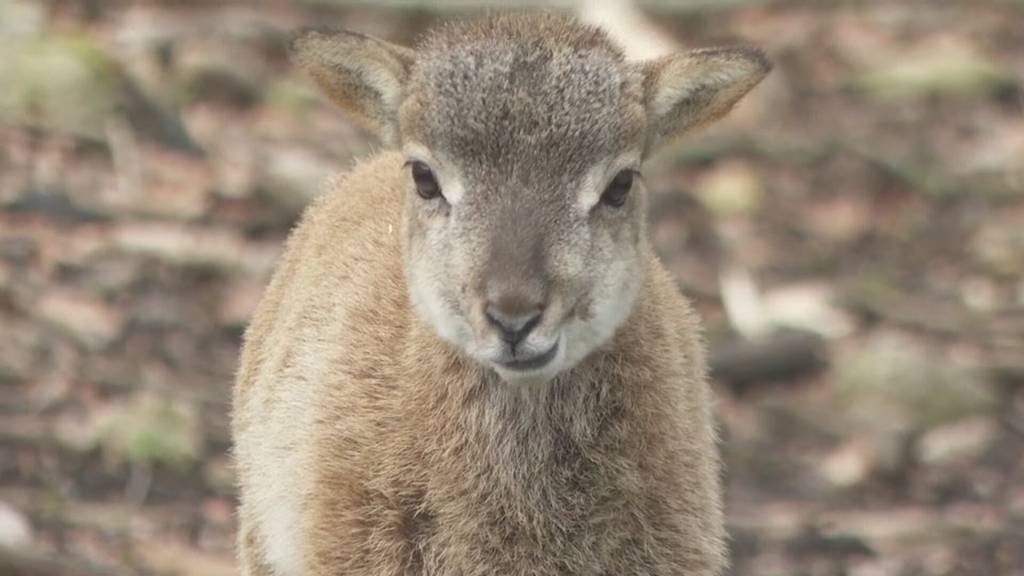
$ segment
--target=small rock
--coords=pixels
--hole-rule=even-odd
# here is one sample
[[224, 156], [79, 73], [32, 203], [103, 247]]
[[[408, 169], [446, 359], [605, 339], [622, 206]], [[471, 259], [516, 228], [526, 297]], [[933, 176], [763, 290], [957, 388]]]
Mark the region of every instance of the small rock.
[[14, 264], [24, 265], [30, 263], [33, 259], [37, 257], [40, 251], [37, 239], [27, 236], [0, 237], [0, 260], [6, 260]]
[[921, 430], [990, 411], [995, 405], [994, 393], [978, 371], [956, 363], [912, 338], [893, 332], [881, 332], [873, 335], [857, 349], [842, 350], [835, 379], [844, 410], [874, 427], [879, 422], [903, 422], [912, 430]]
[[25, 190], [13, 201], [4, 206], [4, 209], [12, 213], [40, 214], [56, 220], [87, 222], [106, 220], [106, 215], [102, 212], [77, 203], [66, 194], [64, 190], [41, 188], [30, 188]]
[[40, 333], [40, 328], [27, 318], [11, 316], [0, 311], [0, 341], [4, 342], [0, 349], [0, 384], [16, 383], [27, 380], [36, 376], [37, 364], [43, 344], [44, 339]]
[[941, 426], [929, 431], [919, 439], [918, 450], [921, 462], [928, 465], [940, 466], [958, 462], [970, 462], [980, 456], [995, 440], [999, 432], [992, 419], [984, 417], [976, 417], [970, 419]]
[[111, 255], [90, 259], [88, 266], [83, 272], [80, 285], [94, 294], [114, 295], [122, 295], [132, 288], [133, 284], [143, 278], [144, 273], [137, 259], [123, 256]]
[[12, 506], [0, 500], [0, 548], [24, 548], [30, 545], [32, 538], [32, 530], [28, 520], [24, 515]]
[[86, 35], [53, 33], [4, 43], [4, 58], [0, 60], [0, 77], [4, 78], [5, 90], [0, 91], [0, 121], [44, 127], [57, 131], [102, 140], [111, 121], [125, 117], [137, 132], [153, 141], [192, 153], [199, 153], [177, 115], [157, 103], [141, 90], [101, 43]]
[[211, 67], [191, 71], [186, 76], [183, 90], [189, 103], [209, 102], [241, 108], [253, 107], [258, 101], [260, 97], [259, 85], [252, 79], [244, 76], [238, 71], [228, 66]]
[[129, 309], [128, 313], [132, 318], [134, 324], [151, 329], [159, 329], [182, 328], [189, 325], [190, 319], [188, 312], [188, 299], [179, 294], [162, 292], [157, 292], [141, 294]]
[[868, 477], [872, 467], [873, 456], [871, 448], [862, 442], [851, 441], [843, 445], [825, 457], [821, 465], [821, 473], [830, 483], [840, 488], [846, 488], [859, 484]]
[[696, 192], [699, 199], [711, 212], [724, 217], [749, 214], [757, 210], [764, 195], [764, 186], [760, 178], [747, 163], [738, 161], [722, 162], [699, 180], [696, 187]]
[[0, 119], [16, 122], [41, 125], [57, 130], [99, 138], [103, 137], [105, 123], [115, 111], [117, 103], [118, 78], [116, 65], [99, 46], [86, 37], [72, 36], [53, 36], [14, 43], [4, 48], [4, 58], [0, 60], [0, 73], [5, 79], [6, 89], [0, 92]]
[[727, 384], [734, 392], [739, 393], [769, 382], [796, 382], [802, 377], [818, 372], [828, 364], [827, 347], [823, 339], [812, 333], [795, 330], [779, 330], [756, 338], [712, 343], [708, 361], [711, 375], [717, 381]]
[[993, 273], [1013, 277], [1024, 273], [1024, 228], [1020, 224], [1024, 216], [1024, 209], [1009, 208], [1001, 211], [986, 221], [985, 225], [978, 230], [970, 241], [970, 247], [975, 256]]
[[853, 320], [845, 313], [833, 304], [836, 299], [832, 285], [824, 283], [800, 283], [777, 288], [765, 294], [763, 302], [765, 313], [776, 326], [801, 329], [815, 333], [827, 338], [838, 338], [849, 334], [853, 329]]
[[[215, 141], [216, 145], [211, 146], [211, 162], [215, 175], [217, 193], [222, 197], [234, 199], [246, 198], [252, 195], [259, 182], [260, 161], [257, 156], [258, 148], [251, 135], [237, 127], [226, 128], [212, 127], [206, 130], [216, 133], [208, 136], [206, 140]], [[213, 124], [209, 120], [193, 122], [193, 126], [202, 126], [206, 124]]]
[[53, 289], [44, 294], [36, 304], [39, 316], [51, 324], [61, 329], [83, 345], [92, 350], [102, 350], [110, 344], [122, 333], [123, 318], [114, 309], [102, 302], [64, 289]]
[[261, 178], [265, 192], [277, 206], [294, 214], [299, 214], [311, 200], [323, 191], [328, 179], [334, 170], [329, 160], [312, 151], [301, 148], [291, 147], [270, 152], [262, 164], [264, 172]]
[[898, 423], [877, 424], [871, 430], [859, 430], [854, 438], [846, 441], [822, 458], [818, 468], [820, 476], [837, 489], [845, 489], [859, 486], [873, 478], [899, 479], [905, 475], [911, 462], [911, 435]]
[[871, 438], [873, 463], [873, 471], [881, 476], [894, 479], [904, 477], [913, 460], [913, 446], [914, 434], [907, 423], [897, 422], [890, 422], [882, 425], [875, 425], [871, 431]]
[[280, 247], [254, 246], [236, 233], [224, 229], [153, 223], [122, 224], [112, 238], [114, 247], [130, 254], [152, 257], [175, 264], [202, 268], [228, 270], [248, 270], [261, 274], [268, 272], [272, 268]]
[[986, 277], [974, 276], [963, 280], [960, 285], [960, 294], [962, 302], [969, 308], [981, 312], [991, 312], [997, 308], [999, 304], [998, 299], [999, 297], [997, 288], [992, 280]]
[[74, 453], [84, 453], [93, 449], [98, 445], [100, 435], [96, 418], [87, 418], [77, 414], [64, 413], [59, 415], [53, 425], [54, 435], [60, 447]]
[[121, 161], [116, 186], [112, 186], [97, 202], [102, 209], [123, 214], [134, 214], [181, 220], [195, 219], [204, 215], [209, 207], [209, 192], [214, 186], [212, 171], [207, 163], [192, 155], [153, 146], [140, 146], [126, 126], [110, 130], [110, 143], [115, 150], [121, 150], [118, 154], [127, 159]]
[[868, 232], [874, 223], [869, 202], [860, 194], [838, 194], [828, 198], [819, 200], [811, 200], [804, 209], [806, 213], [805, 223], [815, 235], [826, 240], [839, 243], [851, 242], [861, 237]]
[[1018, 196], [1024, 193], [1024, 117], [1016, 120], [1008, 119], [1002, 120], [999, 124], [989, 126], [975, 139], [963, 141], [961, 146], [950, 151], [949, 161], [957, 176], [966, 177], [984, 177], [988, 175], [994, 176], [1005, 185], [1005, 192]]
[[812, 556], [819, 555], [845, 557], [850, 556], [871, 556], [875, 553], [865, 540], [859, 535], [827, 532], [814, 525], [808, 525], [786, 542], [786, 549], [796, 556]]

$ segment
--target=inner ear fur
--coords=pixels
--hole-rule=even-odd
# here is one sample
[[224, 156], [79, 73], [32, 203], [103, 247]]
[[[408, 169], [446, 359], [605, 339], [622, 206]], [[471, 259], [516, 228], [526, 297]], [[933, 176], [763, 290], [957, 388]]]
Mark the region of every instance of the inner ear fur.
[[761, 50], [748, 47], [702, 49], [669, 55], [639, 64], [643, 77], [644, 104], [648, 118], [647, 152], [650, 153], [684, 134], [708, 124], [723, 116], [771, 70], [771, 64]]
[[344, 30], [308, 28], [298, 32], [291, 41], [290, 50], [294, 62], [311, 76], [332, 101], [346, 111], [365, 127], [378, 134], [386, 144], [396, 144], [398, 132], [397, 122], [398, 112], [411, 68], [415, 60], [415, 51], [369, 36]]

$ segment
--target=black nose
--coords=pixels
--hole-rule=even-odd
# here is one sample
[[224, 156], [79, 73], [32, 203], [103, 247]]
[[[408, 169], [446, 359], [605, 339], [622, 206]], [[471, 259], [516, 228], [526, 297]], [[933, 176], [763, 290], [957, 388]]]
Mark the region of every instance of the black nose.
[[513, 347], [521, 343], [539, 323], [543, 312], [542, 306], [538, 304], [524, 304], [520, 302], [511, 302], [505, 299], [500, 299], [495, 302], [488, 302], [485, 308], [485, 314], [489, 322], [498, 329], [502, 339]]

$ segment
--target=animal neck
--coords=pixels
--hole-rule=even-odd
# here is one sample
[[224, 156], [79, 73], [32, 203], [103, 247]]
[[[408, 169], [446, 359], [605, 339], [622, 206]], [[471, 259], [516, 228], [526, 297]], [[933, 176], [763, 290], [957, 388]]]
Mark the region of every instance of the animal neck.
[[438, 446], [441, 454], [457, 454], [459, 460], [494, 467], [514, 467], [519, 475], [539, 472], [532, 466], [560, 462], [565, 463], [602, 442], [606, 429], [615, 422], [627, 403], [629, 391], [622, 385], [619, 371], [612, 368], [629, 360], [612, 344], [605, 350], [597, 350], [576, 367], [547, 382], [508, 383], [436, 336], [428, 326], [415, 319], [411, 341], [417, 345], [406, 350], [406, 367], [417, 374], [417, 387], [407, 395], [409, 412], [418, 418], [424, 446]]

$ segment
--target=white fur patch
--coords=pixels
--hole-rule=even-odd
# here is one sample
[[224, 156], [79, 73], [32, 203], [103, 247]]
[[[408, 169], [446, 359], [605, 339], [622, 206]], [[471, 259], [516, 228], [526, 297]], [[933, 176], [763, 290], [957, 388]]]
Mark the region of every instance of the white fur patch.
[[593, 164], [584, 177], [577, 192], [577, 207], [581, 213], [585, 213], [592, 209], [599, 201], [605, 189], [611, 181], [623, 169], [639, 169], [640, 159], [640, 151], [629, 150], [613, 158], [604, 158]]
[[435, 155], [424, 145], [414, 142], [408, 142], [403, 148], [403, 152], [409, 161], [421, 161], [430, 167], [441, 188], [444, 199], [452, 206], [456, 205], [463, 199], [465, 192], [461, 179], [453, 164], [444, 158]]
[[441, 338], [459, 347], [465, 347], [474, 341], [473, 328], [454, 310], [450, 309], [442, 292], [442, 288], [448, 279], [442, 270], [407, 265], [407, 278], [410, 300], [416, 313], [437, 331]]
[[644, 281], [644, 276], [629, 268], [628, 263], [622, 260], [615, 260], [610, 263], [610, 269], [602, 275], [601, 280], [592, 290], [594, 316], [586, 321], [572, 320], [565, 326], [566, 338], [566, 350], [563, 360], [564, 367], [574, 366], [590, 353], [607, 342], [630, 313], [639, 294]]
[[[300, 576], [303, 570], [301, 556], [302, 547], [301, 496], [308, 488], [300, 483], [306, 476], [296, 471], [309, 469], [304, 459], [306, 452], [301, 447], [310, 441], [301, 434], [311, 429], [311, 424], [306, 423], [313, 415], [314, 382], [321, 380], [326, 372], [325, 353], [314, 341], [294, 351], [294, 373], [266, 369], [260, 379], [279, 378], [278, 382], [256, 382], [255, 388], [276, 391], [275, 397], [268, 402], [264, 419], [258, 424], [262, 429], [258, 443], [251, 439], [238, 447], [247, 453], [245, 459], [250, 462], [260, 462], [260, 470], [247, 479], [246, 505], [256, 520], [259, 535], [262, 541], [265, 560], [277, 576]], [[275, 350], [271, 366], [281, 362], [286, 350]], [[295, 342], [309, 342], [308, 339], [296, 338]]]

